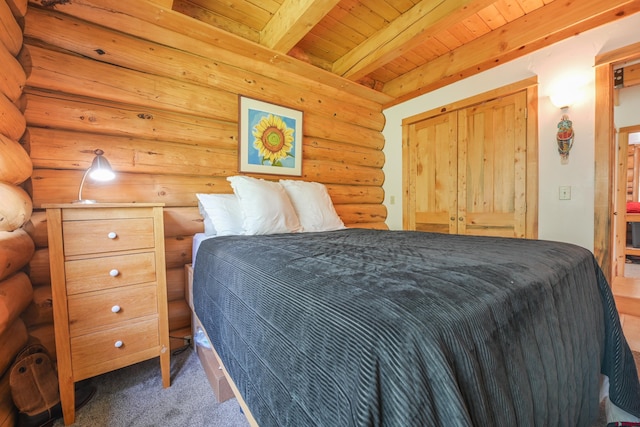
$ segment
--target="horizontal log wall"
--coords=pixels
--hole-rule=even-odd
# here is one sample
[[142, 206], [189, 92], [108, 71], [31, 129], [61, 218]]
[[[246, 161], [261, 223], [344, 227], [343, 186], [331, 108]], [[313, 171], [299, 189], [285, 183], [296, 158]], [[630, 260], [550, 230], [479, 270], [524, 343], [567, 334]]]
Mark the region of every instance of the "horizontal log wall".
[[[33, 297], [36, 291], [27, 270], [35, 250], [34, 239], [30, 232], [31, 227], [32, 203], [30, 196], [23, 188], [32, 173], [32, 163], [27, 152], [20, 142], [26, 128], [26, 121], [20, 109], [20, 100], [26, 80], [26, 74], [17, 58], [23, 43], [23, 35], [19, 23], [27, 12], [27, 0], [0, 0], [0, 62], [2, 69], [0, 73], [0, 427], [14, 427], [18, 413], [11, 397], [10, 372], [15, 357], [29, 342], [37, 339], [34, 329], [25, 321], [27, 310], [33, 303]], [[41, 320], [52, 325], [52, 315]]]
[[[31, 279], [43, 287], [49, 284], [46, 226], [40, 207], [44, 204], [74, 201], [82, 175], [89, 166], [95, 149], [101, 148], [117, 173], [117, 180], [104, 184], [86, 182], [82, 197], [107, 202], [165, 202], [165, 239], [171, 335], [189, 323], [184, 297], [184, 264], [191, 262], [192, 234], [204, 230], [195, 193], [233, 192], [225, 177], [238, 174], [238, 95], [243, 95], [300, 110], [304, 112], [302, 179], [326, 184], [337, 211], [348, 227], [386, 228], [383, 189], [384, 137], [383, 95], [327, 73], [211, 28], [205, 24], [146, 1], [124, 2], [120, 0], [76, 0], [47, 7], [51, 2], [31, 1], [24, 22], [24, 46], [18, 57], [26, 73], [26, 88], [18, 103], [28, 127], [21, 141], [28, 149], [34, 170], [27, 187], [35, 208], [30, 232], [38, 243], [31, 265]], [[274, 181], [281, 175], [252, 175]], [[29, 310], [29, 320], [41, 318]]]

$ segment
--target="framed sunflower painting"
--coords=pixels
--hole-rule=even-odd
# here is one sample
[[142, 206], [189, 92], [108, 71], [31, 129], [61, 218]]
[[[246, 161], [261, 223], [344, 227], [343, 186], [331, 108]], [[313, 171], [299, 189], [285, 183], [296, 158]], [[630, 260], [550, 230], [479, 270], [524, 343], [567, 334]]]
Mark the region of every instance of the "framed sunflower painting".
[[301, 176], [302, 156], [302, 124], [303, 112], [297, 110], [245, 97], [240, 95], [239, 100], [240, 113], [239, 124], [239, 153], [240, 159], [239, 172], [246, 172], [285, 175]]

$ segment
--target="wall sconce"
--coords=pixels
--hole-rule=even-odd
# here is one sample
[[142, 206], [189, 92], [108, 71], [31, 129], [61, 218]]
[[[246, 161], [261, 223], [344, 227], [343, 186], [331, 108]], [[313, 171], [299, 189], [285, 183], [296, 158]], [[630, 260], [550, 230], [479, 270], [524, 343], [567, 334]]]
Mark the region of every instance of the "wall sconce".
[[569, 157], [569, 153], [573, 145], [574, 139], [574, 131], [572, 126], [572, 122], [567, 115], [568, 107], [575, 101], [576, 95], [575, 90], [562, 90], [550, 96], [550, 99], [553, 105], [562, 110], [563, 113], [560, 121], [557, 126], [556, 139], [558, 150], [561, 160], [561, 164], [568, 164]]
[[82, 190], [87, 176], [97, 181], [109, 181], [115, 178], [115, 174], [110, 165], [107, 159], [103, 156], [104, 152], [100, 149], [96, 149], [94, 152], [96, 156], [93, 160], [91, 165], [84, 174], [81, 181], [78, 194], [78, 200], [73, 201], [72, 203], [76, 203], [89, 204], [96, 203], [96, 200], [84, 199], [82, 197]]

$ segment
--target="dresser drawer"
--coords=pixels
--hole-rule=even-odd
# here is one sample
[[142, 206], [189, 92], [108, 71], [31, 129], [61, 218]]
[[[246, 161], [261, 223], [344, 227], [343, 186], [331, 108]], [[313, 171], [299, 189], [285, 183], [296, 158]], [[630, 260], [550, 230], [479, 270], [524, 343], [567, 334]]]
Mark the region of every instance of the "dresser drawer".
[[74, 337], [92, 330], [110, 328], [121, 322], [131, 321], [137, 318], [157, 314], [157, 290], [155, 285], [134, 286], [121, 289], [114, 289], [74, 295], [68, 298], [69, 325], [70, 335]]
[[134, 218], [132, 219], [94, 220], [78, 221], [65, 221], [63, 227], [63, 235], [64, 251], [66, 257], [90, 254], [149, 248], [153, 248], [155, 244], [154, 233], [154, 222], [152, 218]]
[[142, 321], [130, 322], [124, 325], [107, 330], [71, 338], [71, 355], [74, 377], [84, 378], [129, 365], [136, 354], [155, 348], [158, 355], [159, 338], [158, 327], [158, 319], [154, 317]]
[[66, 291], [69, 295], [96, 290], [107, 289], [154, 281], [156, 280], [155, 252], [145, 252], [133, 254], [84, 259], [65, 262]]

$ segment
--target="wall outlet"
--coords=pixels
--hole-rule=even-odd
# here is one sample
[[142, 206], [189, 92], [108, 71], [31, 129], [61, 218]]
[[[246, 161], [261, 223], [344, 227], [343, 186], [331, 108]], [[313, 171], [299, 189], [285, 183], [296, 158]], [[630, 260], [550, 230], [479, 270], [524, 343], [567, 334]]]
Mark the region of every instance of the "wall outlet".
[[571, 198], [571, 186], [560, 186], [559, 189], [559, 200], [570, 200]]

